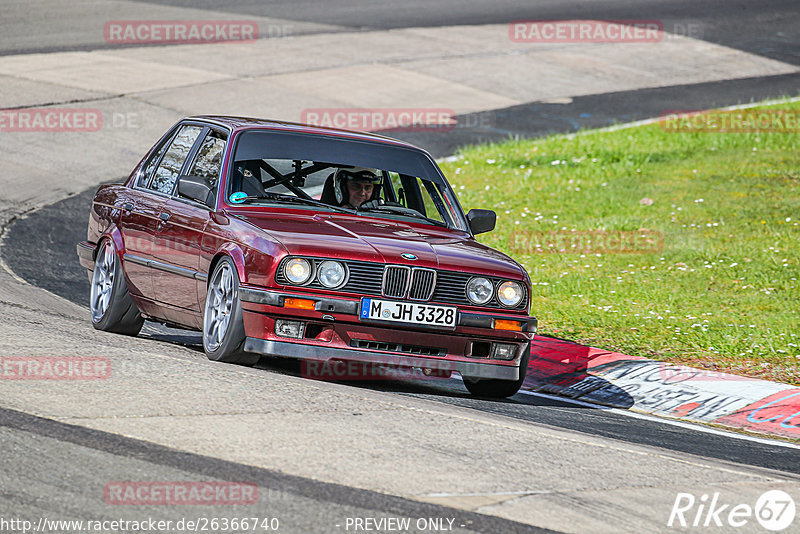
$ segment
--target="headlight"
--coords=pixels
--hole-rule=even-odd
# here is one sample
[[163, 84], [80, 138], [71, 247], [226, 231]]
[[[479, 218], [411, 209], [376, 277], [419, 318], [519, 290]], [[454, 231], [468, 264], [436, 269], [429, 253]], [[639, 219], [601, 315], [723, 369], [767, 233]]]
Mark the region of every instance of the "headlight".
[[470, 279], [467, 285], [467, 296], [473, 303], [481, 305], [487, 303], [492, 298], [493, 292], [493, 285], [488, 279], [481, 277], [477, 277]]
[[334, 288], [340, 286], [344, 281], [346, 274], [345, 267], [340, 262], [328, 260], [321, 263], [318, 268], [317, 278], [322, 285], [328, 288]]
[[501, 303], [503, 305], [507, 307], [513, 307], [519, 304], [522, 299], [524, 294], [522, 286], [518, 283], [513, 281], [506, 281], [501, 284], [498, 289], [498, 299]]
[[294, 284], [301, 285], [307, 282], [310, 278], [312, 274], [312, 270], [310, 262], [303, 258], [295, 258], [285, 263], [285, 275], [288, 280]]

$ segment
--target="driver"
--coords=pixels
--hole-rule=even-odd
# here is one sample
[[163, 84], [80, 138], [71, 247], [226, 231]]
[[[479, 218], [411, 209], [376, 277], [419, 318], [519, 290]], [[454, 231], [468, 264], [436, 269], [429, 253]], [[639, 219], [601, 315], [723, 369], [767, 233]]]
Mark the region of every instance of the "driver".
[[334, 187], [336, 192], [336, 196], [340, 206], [357, 209], [368, 202], [378, 200], [380, 193], [379, 185], [382, 179], [371, 169], [357, 167], [349, 169], [339, 169], [336, 173], [334, 180]]

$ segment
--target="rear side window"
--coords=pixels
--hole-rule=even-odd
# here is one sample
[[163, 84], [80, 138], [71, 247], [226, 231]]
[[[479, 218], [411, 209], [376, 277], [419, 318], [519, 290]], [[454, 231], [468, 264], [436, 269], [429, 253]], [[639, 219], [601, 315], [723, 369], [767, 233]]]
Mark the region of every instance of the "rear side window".
[[171, 193], [186, 159], [197, 138], [203, 130], [202, 126], [187, 125], [182, 127], [173, 140], [160, 162], [148, 187], [149, 189], [167, 194]]
[[226, 138], [224, 134], [211, 130], [203, 141], [198, 151], [197, 156], [191, 169], [187, 174], [192, 176], [196, 176], [206, 178], [213, 188], [216, 186], [220, 175], [222, 158], [225, 150]]
[[140, 175], [137, 181], [136, 186], [145, 188], [149, 187], [150, 181], [156, 166], [171, 143], [167, 141], [162, 144], [162, 145], [151, 157], [147, 163], [144, 170]]

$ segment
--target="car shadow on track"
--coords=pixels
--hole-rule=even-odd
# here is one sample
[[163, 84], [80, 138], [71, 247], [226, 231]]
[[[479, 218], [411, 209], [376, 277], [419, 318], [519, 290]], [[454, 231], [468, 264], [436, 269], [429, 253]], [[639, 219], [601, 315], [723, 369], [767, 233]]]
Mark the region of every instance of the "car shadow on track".
[[442, 378], [425, 376], [420, 373], [414, 378], [395, 379], [391, 378], [376, 378], [368, 380], [340, 379], [324, 379], [309, 377], [305, 370], [303, 361], [282, 358], [262, 357], [255, 368], [262, 370], [313, 380], [339, 383], [354, 388], [441, 401], [455, 405], [485, 409], [488, 404], [507, 407], [516, 406], [563, 408], [586, 410], [602, 409], [590, 405], [558, 400], [549, 396], [531, 395], [523, 391], [509, 398], [503, 399], [490, 399], [474, 396], [467, 392], [460, 377]]
[[178, 329], [165, 326], [158, 323], [147, 321], [144, 326], [138, 337], [181, 346], [197, 352], [203, 355], [202, 335], [198, 332]]
[[634, 399], [628, 392], [604, 378], [590, 372], [599, 368], [602, 364], [618, 360], [622, 355], [584, 345], [560, 338], [536, 336], [531, 346], [531, 355], [523, 389], [562, 396], [592, 403], [625, 409], [631, 408], [634, 404]]
[[[449, 378], [424, 375], [420, 370], [405, 372], [400, 379], [394, 368], [384, 376], [377, 374], [364, 379], [359, 375], [353, 376], [328, 374], [324, 376], [313, 372], [313, 365], [301, 360], [262, 356], [254, 369], [307, 379], [340, 383], [355, 388], [413, 396], [444, 399], [463, 399], [459, 404], [475, 402], [482, 405], [486, 403], [511, 404], [546, 407], [568, 407], [572, 409], [599, 409], [588, 405], [554, 399], [548, 396], [532, 395], [525, 392], [536, 392], [576, 399], [589, 395], [586, 401], [622, 408], [630, 408], [635, 401], [628, 393], [611, 383], [588, 372], [591, 361], [599, 355], [586, 347], [563, 339], [538, 337], [532, 348], [532, 354], [522, 391], [507, 399], [491, 399], [475, 397], [467, 392], [461, 379], [455, 375]], [[199, 354], [203, 353], [201, 333], [170, 328], [156, 323], [148, 322], [139, 336], [191, 349]]]

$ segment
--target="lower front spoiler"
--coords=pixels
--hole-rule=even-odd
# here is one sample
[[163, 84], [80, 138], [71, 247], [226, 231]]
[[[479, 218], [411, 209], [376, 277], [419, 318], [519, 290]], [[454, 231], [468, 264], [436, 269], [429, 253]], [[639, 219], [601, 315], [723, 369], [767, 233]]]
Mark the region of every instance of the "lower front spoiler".
[[476, 362], [455, 361], [405, 356], [376, 352], [308, 345], [296, 343], [265, 340], [247, 336], [244, 347], [244, 351], [266, 355], [309, 360], [324, 361], [333, 359], [377, 363], [401, 367], [408, 367], [425, 368], [444, 371], [458, 371], [463, 377], [476, 378], [486, 378], [508, 380], [517, 380], [519, 376], [519, 368], [514, 366], [507, 366]]

